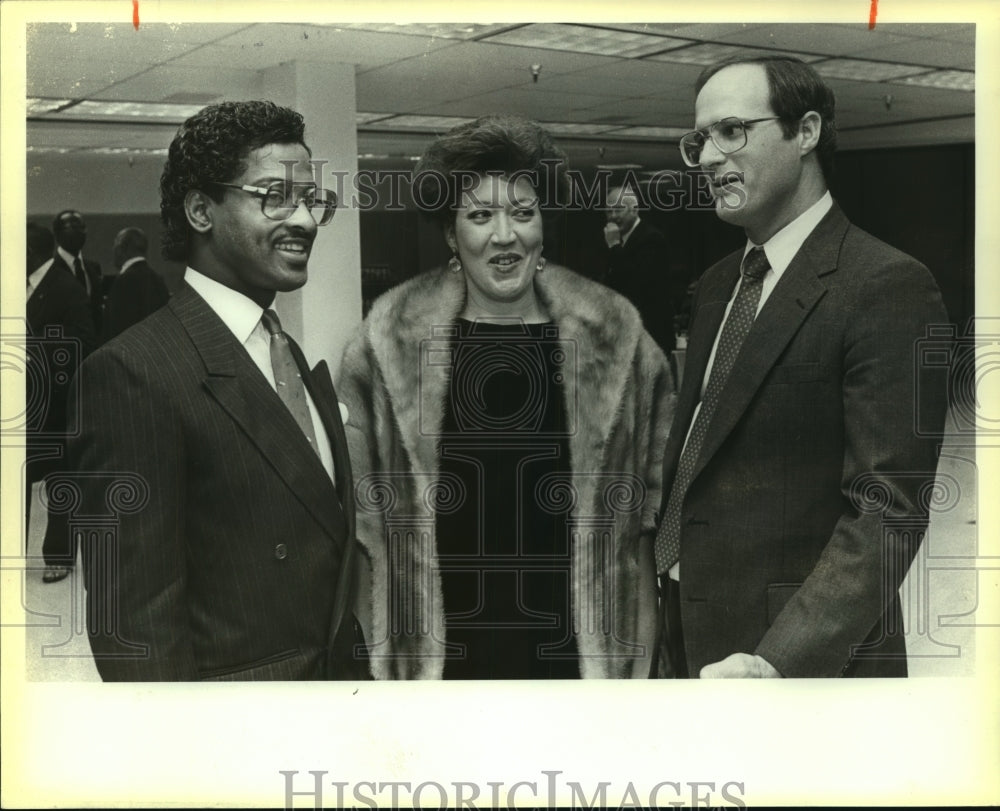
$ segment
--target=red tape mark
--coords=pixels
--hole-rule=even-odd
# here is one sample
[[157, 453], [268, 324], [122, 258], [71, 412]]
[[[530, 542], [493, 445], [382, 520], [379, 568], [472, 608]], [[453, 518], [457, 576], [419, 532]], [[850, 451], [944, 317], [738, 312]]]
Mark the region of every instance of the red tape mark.
[[139, 10], [139, 0], [132, 0], [133, 14], [132, 19], [133, 25], [135, 30], [138, 30], [140, 25]]
[[878, 0], [871, 0], [869, 23], [868, 27], [871, 31], [875, 28], [878, 8]]

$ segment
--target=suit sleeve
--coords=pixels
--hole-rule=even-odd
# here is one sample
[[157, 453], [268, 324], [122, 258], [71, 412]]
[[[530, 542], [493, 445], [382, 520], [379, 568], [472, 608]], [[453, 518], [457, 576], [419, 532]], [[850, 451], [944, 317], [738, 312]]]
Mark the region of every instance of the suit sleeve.
[[[84, 513], [105, 516], [110, 506], [117, 528], [88, 539], [84, 552], [90, 642], [98, 670], [105, 681], [192, 680], [198, 676], [195, 666], [185, 594], [188, 562], [184, 536], [185, 494], [185, 451], [180, 419], [167, 385], [152, 382], [152, 361], [115, 344], [89, 358], [80, 371], [80, 434], [70, 442], [70, 458], [79, 478]], [[115, 484], [132, 494], [119, 507], [109, 495]]]
[[858, 286], [844, 339], [842, 380], [843, 424], [845, 448], [841, 481], [842, 513], [814, 569], [774, 621], [755, 651], [786, 676], [839, 676], [879, 620], [898, 606], [897, 592], [922, 539], [927, 520], [927, 490], [935, 478], [937, 438], [915, 435], [915, 409], [925, 424], [943, 426], [948, 401], [943, 385], [919, 371], [917, 350], [928, 325], [948, 322], [938, 290], [926, 268], [907, 258], [865, 271], [865, 283]]

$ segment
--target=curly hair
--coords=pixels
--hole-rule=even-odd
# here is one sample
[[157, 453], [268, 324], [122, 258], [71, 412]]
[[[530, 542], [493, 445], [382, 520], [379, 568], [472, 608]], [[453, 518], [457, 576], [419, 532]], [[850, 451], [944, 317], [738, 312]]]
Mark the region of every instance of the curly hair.
[[464, 184], [463, 178], [495, 175], [508, 179], [514, 175], [526, 177], [538, 195], [540, 209], [544, 215], [559, 209], [568, 198], [567, 156], [555, 145], [549, 133], [535, 122], [516, 116], [488, 115], [458, 126], [439, 137], [428, 147], [414, 169], [413, 198], [418, 207], [445, 227], [453, 224]]
[[[229, 182], [247, 170], [249, 152], [267, 145], [296, 143], [308, 148], [304, 141], [304, 119], [298, 112], [267, 101], [245, 101], [241, 102], [226, 102], [208, 106], [186, 120], [180, 127], [170, 145], [167, 160], [160, 178], [161, 216], [164, 227], [162, 238], [162, 253], [165, 259], [185, 261], [188, 257], [190, 231], [184, 209], [184, 200], [189, 190], [202, 188], [206, 181]], [[216, 199], [218, 193], [205, 189], [205, 193]]]
[[811, 66], [794, 57], [769, 56], [747, 57], [735, 56], [705, 68], [695, 82], [695, 93], [699, 93], [709, 79], [724, 68], [740, 64], [759, 64], [765, 69], [769, 90], [769, 103], [775, 115], [780, 117], [780, 123], [785, 138], [791, 138], [798, 132], [800, 119], [808, 112], [815, 111], [821, 116], [821, 124], [819, 141], [815, 150], [825, 179], [829, 183], [833, 173], [833, 164], [837, 140], [834, 93]]

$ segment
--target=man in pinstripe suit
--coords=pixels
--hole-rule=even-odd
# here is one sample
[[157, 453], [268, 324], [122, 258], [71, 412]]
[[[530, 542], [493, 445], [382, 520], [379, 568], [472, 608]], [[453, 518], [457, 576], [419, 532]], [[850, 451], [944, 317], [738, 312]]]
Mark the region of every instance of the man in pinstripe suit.
[[107, 513], [109, 481], [129, 482], [134, 498], [119, 511], [117, 534], [86, 543], [88, 630], [98, 669], [105, 680], [270, 680], [355, 678], [366, 673], [365, 663], [354, 656], [362, 641], [351, 611], [354, 523], [351, 471], [335, 393], [325, 362], [310, 372], [297, 345], [285, 336], [271, 307], [276, 292], [295, 290], [306, 283], [308, 257], [319, 226], [333, 217], [336, 199], [316, 187], [300, 114], [267, 102], [210, 105], [184, 123], [173, 140], [160, 184], [165, 258], [186, 260], [185, 284], [165, 307], [94, 354], [81, 371], [81, 431], [70, 447], [86, 513]]

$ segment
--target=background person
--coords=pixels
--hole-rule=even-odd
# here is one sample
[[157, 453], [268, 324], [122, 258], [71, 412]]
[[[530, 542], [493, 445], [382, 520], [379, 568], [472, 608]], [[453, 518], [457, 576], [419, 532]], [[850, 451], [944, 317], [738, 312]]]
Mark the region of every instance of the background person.
[[606, 211], [605, 241], [608, 246], [608, 271], [604, 279], [605, 284], [628, 299], [639, 311], [644, 326], [667, 356], [675, 347], [674, 316], [678, 310], [675, 289], [684, 283], [671, 277], [668, 242], [662, 232], [640, 217], [638, 196], [632, 188], [616, 187], [609, 190]]
[[[76, 431], [77, 421], [68, 417], [67, 400], [72, 380], [83, 358], [93, 350], [96, 340], [90, 302], [84, 290], [64, 265], [54, 261], [55, 238], [50, 230], [36, 223], [28, 222], [26, 241], [27, 265], [26, 318], [31, 338], [28, 342], [28, 364], [34, 370], [26, 375], [26, 410], [32, 425], [27, 437], [26, 490], [26, 534], [29, 528], [33, 485], [51, 473], [66, 468], [65, 443], [67, 431]], [[76, 561], [76, 545], [63, 514], [53, 510], [48, 516], [43, 543], [44, 572], [41, 579], [46, 583], [60, 582], [72, 572]]]
[[81, 213], [75, 210], [64, 210], [57, 215], [53, 222], [53, 233], [57, 244], [53, 255], [54, 263], [68, 271], [85, 290], [91, 305], [91, 314], [95, 329], [99, 337], [102, 329], [103, 301], [103, 283], [101, 266], [98, 262], [85, 258], [82, 251], [87, 239], [87, 230], [85, 221]]
[[600, 285], [544, 261], [542, 215], [556, 206], [566, 162], [543, 128], [520, 118], [489, 116], [454, 129], [430, 145], [417, 168], [417, 197], [431, 202], [453, 255], [448, 265], [412, 279], [381, 296], [344, 352], [338, 389], [349, 414], [346, 425], [359, 491], [358, 538], [365, 552], [362, 584], [371, 589], [359, 606], [376, 679], [647, 677], [655, 635], [655, 589], [651, 540], [659, 491], [660, 455], [673, 409], [672, 383], [666, 360], [629, 304]]
[[109, 340], [143, 319], [164, 305], [170, 297], [162, 277], [147, 263], [148, 238], [140, 228], [128, 227], [118, 231], [113, 244], [113, 258], [119, 272], [112, 286], [105, 305], [104, 322], [104, 338]]

